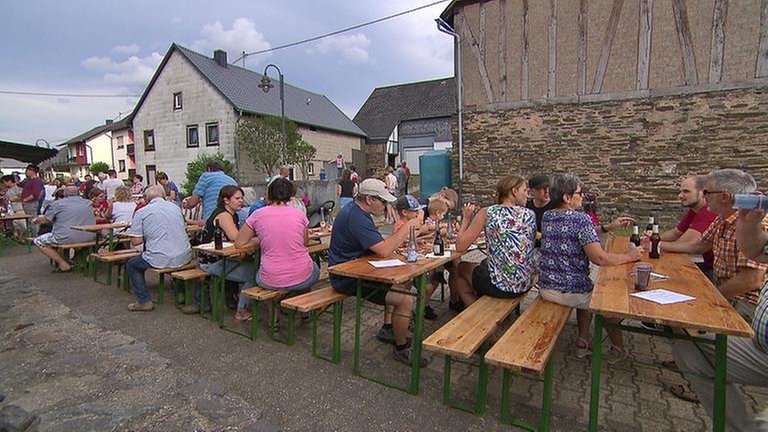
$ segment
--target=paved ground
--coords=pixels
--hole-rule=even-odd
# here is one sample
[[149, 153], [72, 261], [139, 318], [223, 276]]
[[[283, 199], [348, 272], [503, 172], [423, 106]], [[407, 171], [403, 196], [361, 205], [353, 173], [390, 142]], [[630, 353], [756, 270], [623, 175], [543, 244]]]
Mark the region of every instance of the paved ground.
[[[350, 431], [449, 430], [492, 431], [511, 430], [499, 422], [501, 371], [491, 368], [487, 415], [481, 418], [442, 406], [442, 358], [428, 353], [432, 361], [423, 372], [419, 396], [412, 396], [352, 375], [353, 317], [353, 302], [345, 303], [342, 363], [336, 366], [310, 356], [310, 325], [301, 325], [296, 346], [288, 347], [262, 336], [255, 342], [226, 331], [199, 317], [184, 316], [167, 303], [150, 313], [129, 313], [124, 307], [134, 299], [129, 293], [91, 281], [78, 274], [51, 274], [49, 264], [41, 255], [18, 247], [0, 256], [0, 333], [0, 430], [81, 430], [329, 430]], [[712, 428], [701, 406], [677, 400], [664, 389], [671, 384], [683, 382], [679, 375], [653, 365], [654, 361], [669, 358], [670, 346], [665, 340], [639, 335], [628, 335], [628, 345], [639, 362], [604, 367], [601, 412], [601, 429], [623, 431], [694, 431]], [[586, 431], [589, 396], [589, 362], [575, 358], [570, 349], [576, 329], [571, 321], [556, 351], [553, 431]], [[383, 313], [373, 307], [364, 311], [363, 369], [369, 372], [379, 371], [405, 383], [409, 369], [390, 359], [391, 348], [376, 341], [373, 336]], [[533, 423], [540, 407], [541, 383], [523, 376], [515, 378], [512, 398], [516, 415]], [[461, 364], [454, 367], [454, 388], [457, 395], [471, 396], [477, 370]], [[426, 325], [429, 333], [451, 318], [437, 292], [432, 303], [442, 317]], [[763, 389], [746, 388], [752, 406], [766, 407], [768, 393]], [[327, 320], [322, 333], [329, 341], [331, 325]]]

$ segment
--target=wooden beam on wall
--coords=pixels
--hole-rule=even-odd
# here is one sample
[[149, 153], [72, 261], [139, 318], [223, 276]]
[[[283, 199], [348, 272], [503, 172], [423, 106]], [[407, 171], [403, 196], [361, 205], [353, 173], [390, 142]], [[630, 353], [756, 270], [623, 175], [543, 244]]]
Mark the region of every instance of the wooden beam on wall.
[[651, 51], [652, 19], [653, 13], [653, 0], [640, 0], [638, 47], [636, 90], [645, 90], [649, 88], [650, 55]]
[[685, 0], [673, 0], [672, 6], [675, 19], [678, 40], [681, 52], [684, 70], [685, 85], [698, 85], [698, 79], [693, 45], [687, 13], [687, 9]]
[[728, 0], [715, 0], [713, 16], [711, 46], [709, 72], [709, 83], [719, 83], [722, 78], [724, 51], [725, 34], [724, 32], [728, 8]]
[[485, 61], [486, 43], [485, 31], [486, 27], [486, 15], [485, 2], [480, 2], [479, 7], [479, 21], [478, 38], [478, 42], [480, 53], [482, 57], [483, 61]]
[[554, 98], [556, 95], [556, 81], [557, 59], [557, 0], [549, 0], [550, 7], [549, 28], [549, 52], [548, 75], [547, 98]]
[[588, 0], [580, 0], [579, 13], [578, 19], [579, 33], [578, 70], [578, 94], [586, 94], [587, 90], [587, 44], [588, 22]]
[[762, 0], [760, 18], [760, 36], [757, 60], [756, 65], [756, 78], [768, 76], [768, 0]]
[[478, 42], [473, 33], [465, 16], [463, 11], [459, 14], [461, 22], [460, 30], [462, 39], [467, 41], [469, 45], [475, 60], [483, 87], [485, 91], [488, 103], [494, 103], [495, 99], [492, 86], [484, 60]]
[[507, 6], [506, 7], [507, 0], [499, 0], [499, 23], [500, 33], [499, 38], [501, 43], [500, 56], [500, 92], [499, 97], [501, 102], [507, 102], [507, 51], [508, 47], [507, 38], [507, 28], [506, 24]]
[[522, 60], [521, 65], [522, 69], [521, 74], [521, 100], [529, 100], [529, 40], [529, 7], [528, 0], [522, 0], [522, 8], [523, 6], [522, 15], [523, 19], [522, 46]]
[[602, 88], [612, 48], [614, 38], [617, 32], [621, 11], [623, 4], [623, 0], [614, 0], [608, 24], [603, 41], [602, 47], [594, 82], [593, 84], [592, 93], [598, 93], [602, 92]]

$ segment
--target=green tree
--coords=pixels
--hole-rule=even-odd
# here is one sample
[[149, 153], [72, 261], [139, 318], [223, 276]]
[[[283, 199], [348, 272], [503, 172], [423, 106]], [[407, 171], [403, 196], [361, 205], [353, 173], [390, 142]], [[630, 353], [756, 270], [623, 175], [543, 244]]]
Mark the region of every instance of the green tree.
[[103, 172], [105, 173], [109, 170], [111, 169], [110, 165], [104, 162], [98, 161], [100, 162], [95, 162], [90, 165], [89, 168], [90, 173], [95, 176], [99, 173]]
[[200, 177], [206, 170], [206, 165], [211, 159], [219, 160], [222, 164], [225, 173], [233, 178], [237, 180], [235, 169], [233, 163], [225, 158], [224, 154], [218, 152], [214, 154], [200, 153], [193, 161], [188, 164], [185, 181], [181, 186], [184, 191], [188, 194], [191, 194]]
[[[240, 146], [259, 167], [263, 169], [266, 177], [270, 177], [280, 162], [281, 132], [281, 121], [279, 117], [268, 116], [263, 118], [243, 120], [239, 123], [237, 132]], [[291, 162], [288, 157], [289, 149], [296, 146], [301, 140], [301, 135], [295, 123], [287, 119], [285, 126], [286, 132], [286, 162]]]
[[312, 161], [316, 155], [316, 148], [312, 145], [303, 140], [299, 140], [299, 141], [287, 147], [287, 161], [298, 166], [301, 171], [303, 180], [308, 178], [308, 168]]

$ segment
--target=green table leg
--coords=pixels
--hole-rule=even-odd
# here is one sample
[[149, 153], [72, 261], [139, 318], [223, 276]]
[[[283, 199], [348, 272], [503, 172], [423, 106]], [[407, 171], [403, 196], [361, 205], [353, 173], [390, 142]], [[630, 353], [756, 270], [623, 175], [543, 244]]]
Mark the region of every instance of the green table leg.
[[589, 432], [598, 432], [600, 388], [600, 382], [602, 346], [602, 336], [603, 316], [596, 314], [595, 318], [593, 342], [592, 357], [591, 387], [590, 402]]
[[426, 301], [427, 273], [419, 276], [415, 279], [415, 283], [417, 290], [417, 300], [415, 313], [414, 338], [412, 342], [412, 369], [409, 393], [416, 395], [419, 389], [420, 375], [420, 364], [422, 348], [422, 344], [424, 325], [424, 312]]
[[355, 332], [353, 356], [353, 373], [360, 375], [360, 343], [361, 321], [362, 305], [363, 301], [362, 290], [362, 279], [356, 279], [356, 298], [355, 321]]
[[551, 405], [553, 381], [554, 357], [550, 357], [545, 368], [544, 381], [543, 386], [542, 407], [539, 432], [548, 432], [550, 428]]
[[717, 334], [715, 338], [715, 374], [714, 385], [715, 391], [714, 400], [713, 423], [713, 430], [717, 432], [721, 432], [725, 430], [726, 379], [727, 369], [726, 370], [727, 353], [727, 335]]
[[113, 264], [111, 263], [107, 263], [108, 267], [107, 268], [107, 279], [106, 284], [109, 286], [111, 286], [112, 278], [112, 270]]

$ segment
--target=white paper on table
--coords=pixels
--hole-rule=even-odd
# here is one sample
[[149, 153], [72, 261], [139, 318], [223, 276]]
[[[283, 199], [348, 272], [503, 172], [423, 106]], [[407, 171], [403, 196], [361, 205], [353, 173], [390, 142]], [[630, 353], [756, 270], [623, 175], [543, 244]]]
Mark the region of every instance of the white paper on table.
[[665, 281], [670, 279], [670, 277], [666, 275], [658, 273], [652, 272], [651, 271], [651, 275], [650, 282], [652, 282]]
[[656, 289], [654, 290], [639, 292], [631, 294], [632, 296], [651, 301], [663, 305], [695, 300], [695, 298], [687, 295], [681, 294], [663, 289]]
[[433, 253], [429, 253], [424, 256], [426, 258], [433, 258], [431, 259], [438, 258], [450, 258], [451, 254], [451, 252], [449, 251], [444, 251], [444, 255], [441, 256], [437, 256]]
[[[215, 249], [215, 244], [216, 243], [212, 242], [211, 243], [203, 244], [198, 245], [198, 248], [203, 249], [211, 249], [211, 250]], [[222, 244], [222, 248], [227, 248], [232, 247], [235, 245], [233, 243], [229, 242], [223, 242]]]
[[377, 268], [384, 268], [402, 266], [403, 266], [407, 265], [403, 262], [397, 259], [390, 259], [392, 260], [370, 261], [368, 262], [373, 266]]
[[450, 244], [447, 249], [447, 250], [451, 251], [455, 251], [456, 249], [456, 245], [454, 244]]

